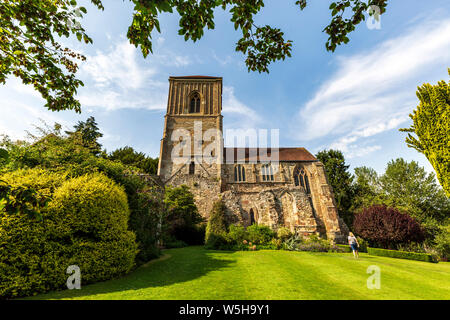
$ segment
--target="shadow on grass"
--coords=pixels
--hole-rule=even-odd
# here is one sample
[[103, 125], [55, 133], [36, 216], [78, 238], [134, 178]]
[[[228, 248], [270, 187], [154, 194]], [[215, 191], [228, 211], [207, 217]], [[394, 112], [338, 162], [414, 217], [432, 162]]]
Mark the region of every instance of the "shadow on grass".
[[[100, 294], [111, 294], [131, 290], [135, 290], [154, 287], [162, 287], [193, 280], [203, 276], [210, 272], [229, 267], [236, 263], [236, 258], [231, 257], [232, 251], [220, 251], [220, 257], [216, 256], [217, 251], [212, 251], [206, 250], [202, 247], [198, 246], [178, 249], [170, 249], [165, 251], [170, 257], [149, 263], [120, 278], [92, 284], [82, 286], [80, 290], [70, 290], [56, 291], [28, 298], [31, 299], [39, 299], [80, 298]], [[120, 299], [120, 297], [114, 294], [109, 298], [114, 299]]]

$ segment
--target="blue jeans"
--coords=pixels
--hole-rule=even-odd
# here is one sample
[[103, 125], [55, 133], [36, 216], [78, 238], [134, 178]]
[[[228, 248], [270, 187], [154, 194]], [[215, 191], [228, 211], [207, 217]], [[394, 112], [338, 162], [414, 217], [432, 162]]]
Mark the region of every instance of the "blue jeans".
[[356, 243], [352, 243], [350, 246], [353, 251], [357, 251], [358, 247]]

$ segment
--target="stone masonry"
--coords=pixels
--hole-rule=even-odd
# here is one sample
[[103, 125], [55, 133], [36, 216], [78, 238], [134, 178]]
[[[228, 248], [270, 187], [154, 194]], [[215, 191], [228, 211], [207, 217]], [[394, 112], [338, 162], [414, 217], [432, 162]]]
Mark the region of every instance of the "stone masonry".
[[[262, 150], [257, 148], [224, 148], [222, 132], [222, 78], [202, 76], [169, 77], [169, 93], [159, 160], [158, 174], [163, 183], [174, 186], [187, 185], [193, 194], [200, 213], [208, 218], [214, 202], [222, 198], [226, 206], [229, 222], [246, 226], [255, 223], [269, 226], [274, 229], [284, 226], [301, 235], [315, 234], [340, 242], [344, 241], [349, 230], [338, 215], [332, 190], [327, 180], [323, 164], [304, 148], [283, 148]], [[269, 159], [278, 158], [275, 162]]]

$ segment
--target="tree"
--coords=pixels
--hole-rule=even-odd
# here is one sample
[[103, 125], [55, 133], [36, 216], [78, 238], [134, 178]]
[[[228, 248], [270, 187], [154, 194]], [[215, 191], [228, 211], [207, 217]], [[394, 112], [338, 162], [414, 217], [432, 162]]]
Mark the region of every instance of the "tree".
[[[0, 146], [6, 149], [9, 155], [8, 162], [4, 163], [0, 162], [1, 171], [14, 171], [20, 168], [33, 168], [38, 167], [47, 171], [58, 172], [64, 172], [72, 177], [80, 176], [97, 172], [101, 172], [125, 188], [130, 209], [129, 228], [135, 232], [139, 250], [136, 259], [137, 264], [141, 264], [159, 255], [157, 244], [161, 239], [161, 234], [159, 226], [165, 214], [164, 197], [164, 189], [156, 183], [152, 183], [143, 179], [134, 173], [144, 173], [138, 168], [130, 167], [120, 162], [113, 161], [94, 155], [91, 149], [85, 146], [85, 142], [80, 131], [76, 131], [69, 134], [62, 133], [60, 124], [56, 124], [52, 129], [48, 126], [42, 128], [36, 127], [39, 133], [35, 135], [30, 134], [31, 142], [13, 142], [7, 136], [0, 142]], [[12, 190], [12, 195], [19, 200], [24, 194], [21, 190]]]
[[408, 212], [409, 215], [417, 220], [425, 230], [427, 234], [427, 239], [431, 241], [441, 232], [442, 226], [447, 224], [450, 217], [450, 199], [446, 197], [445, 193], [436, 182], [435, 177], [433, 173], [428, 173], [414, 161], [408, 162], [401, 158], [389, 162], [384, 173], [380, 176], [371, 168], [363, 167], [355, 169], [356, 181], [354, 184], [355, 194], [351, 210], [356, 213], [360, 212], [366, 208], [375, 205], [384, 205], [397, 208], [401, 211]]
[[[87, 11], [84, 7], [77, 8], [77, 0], [3, 0], [0, 4], [0, 83], [5, 83], [9, 74], [20, 78], [24, 84], [32, 84], [47, 102], [45, 106], [51, 110], [73, 109], [77, 112], [81, 112], [80, 103], [74, 97], [79, 86], [84, 84], [74, 76], [78, 68], [77, 61], [84, 61], [85, 57], [62, 45], [54, 38], [75, 36], [80, 41], [92, 44], [92, 40], [86, 33], [79, 21]], [[217, 7], [229, 11], [234, 27], [242, 32], [242, 38], [236, 43], [236, 51], [246, 54], [246, 64], [249, 71], [268, 72], [269, 63], [291, 56], [292, 41], [284, 39], [284, 33], [279, 29], [268, 25], [260, 26], [255, 24], [254, 17], [264, 6], [264, 0], [130, 0], [134, 5], [133, 19], [127, 33], [130, 43], [140, 48], [145, 58], [152, 50], [152, 34], [155, 28], [160, 33], [159, 13], [174, 13], [174, 8], [179, 15], [179, 34], [186, 40], [196, 41], [202, 38], [205, 28], [214, 29], [214, 12]], [[388, 0], [338, 0], [330, 5], [332, 19], [329, 25], [323, 30], [329, 36], [325, 46], [328, 51], [334, 51], [338, 45], [349, 42], [348, 34], [355, 30], [355, 27], [365, 19], [364, 13], [372, 5], [378, 6], [380, 15], [385, 12]], [[298, 0], [294, 3], [301, 11], [307, 6], [307, 0]], [[90, 0], [98, 8], [104, 10], [101, 0]]]
[[405, 244], [411, 242], [422, 242], [425, 238], [424, 233], [419, 223], [406, 214], [402, 214], [398, 209], [389, 207], [382, 205], [375, 205], [365, 209], [363, 212], [356, 215], [353, 227], [354, 231], [363, 238], [369, 241], [371, 246], [381, 246], [385, 248], [395, 249], [398, 244]]
[[199, 214], [197, 206], [195, 204], [194, 197], [187, 185], [182, 185], [179, 187], [174, 187], [166, 186], [164, 202], [166, 206], [166, 216], [165, 221], [166, 225], [166, 229], [169, 235], [175, 236], [175, 233], [178, 233], [177, 230], [184, 229], [189, 229], [193, 228], [204, 221], [203, 217]]
[[103, 136], [98, 127], [94, 117], [92, 116], [85, 121], [79, 121], [77, 125], [74, 126], [75, 132], [65, 131], [69, 135], [74, 135], [74, 133], [80, 133], [84, 146], [90, 150], [95, 155], [99, 155], [101, 152], [101, 145], [97, 140]]
[[345, 164], [345, 158], [341, 151], [329, 149], [331, 150], [323, 150], [316, 154], [316, 157], [324, 164], [326, 173], [334, 194], [339, 214], [348, 226], [352, 226], [353, 217], [353, 213], [349, 210], [352, 205], [354, 191], [352, 185], [353, 177], [348, 170], [350, 166]]
[[377, 172], [373, 169], [368, 167], [362, 166], [364, 167], [358, 167], [354, 169], [355, 176], [355, 180], [353, 184], [354, 196], [352, 200], [352, 205], [350, 210], [355, 213], [359, 211], [363, 208], [368, 207], [373, 204], [378, 203], [383, 203], [382, 196], [382, 191]]
[[127, 147], [120, 148], [113, 151], [108, 157], [108, 159], [113, 160], [118, 160], [124, 164], [136, 167], [141, 169], [145, 172], [149, 174], [157, 174], [158, 162], [158, 158], [154, 159], [150, 157], [147, 157], [144, 153], [135, 151], [132, 147], [126, 146]]
[[[399, 130], [408, 133], [406, 140], [408, 146], [424, 154], [435, 169], [439, 181], [449, 198], [450, 196], [450, 82], [439, 81], [437, 85], [425, 84], [418, 88], [417, 93], [420, 103], [410, 116], [413, 122], [410, 128]], [[415, 133], [417, 137], [414, 136], [410, 133]], [[450, 76], [450, 67], [448, 70]]]
[[222, 200], [219, 200], [214, 203], [206, 229], [205, 239], [205, 243], [208, 247], [210, 241], [215, 241], [215, 236], [224, 237], [228, 230], [228, 225], [226, 219], [225, 213], [226, 207]]
[[424, 168], [419, 166], [415, 161], [408, 162], [401, 158], [389, 162], [384, 173], [380, 178], [381, 187], [384, 193], [385, 203], [406, 211], [420, 222], [426, 224], [430, 219], [439, 222], [443, 221], [450, 216], [450, 201], [435, 180], [435, 175], [432, 173], [427, 174]]

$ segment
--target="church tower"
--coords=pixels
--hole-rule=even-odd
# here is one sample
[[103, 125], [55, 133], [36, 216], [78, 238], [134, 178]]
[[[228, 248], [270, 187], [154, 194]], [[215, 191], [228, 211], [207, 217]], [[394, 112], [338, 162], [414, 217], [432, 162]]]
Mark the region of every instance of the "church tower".
[[178, 77], [169, 77], [169, 91], [167, 107], [165, 118], [163, 136], [161, 144], [158, 168], [158, 174], [164, 183], [173, 184], [175, 177], [201, 177], [213, 179], [217, 181], [221, 181], [221, 165], [223, 154], [222, 121], [222, 78], [206, 76], [180, 76]]

